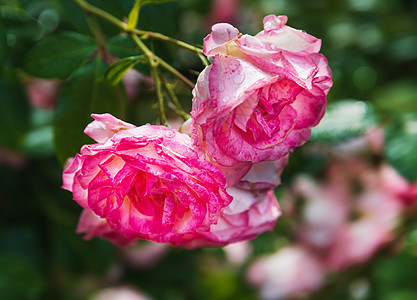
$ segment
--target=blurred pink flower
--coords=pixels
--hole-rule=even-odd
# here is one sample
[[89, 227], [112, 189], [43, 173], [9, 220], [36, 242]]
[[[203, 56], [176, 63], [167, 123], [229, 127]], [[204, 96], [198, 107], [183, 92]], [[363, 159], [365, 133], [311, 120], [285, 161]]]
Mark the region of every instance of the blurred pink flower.
[[385, 138], [383, 129], [379, 127], [372, 127], [365, 132], [365, 137], [369, 145], [369, 147], [372, 151], [373, 153], [378, 154], [382, 154], [384, 145], [384, 138]]
[[18, 153], [0, 146], [0, 164], [5, 164], [12, 168], [18, 169], [19, 168], [23, 167], [25, 164], [25, 158], [21, 155]]
[[209, 24], [224, 22], [232, 23], [236, 20], [237, 16], [237, 12], [239, 7], [239, 0], [215, 0], [212, 2], [211, 11], [209, 17]]
[[340, 172], [348, 171], [346, 181], [350, 183], [350, 202], [345, 203], [356, 216], [353, 220], [346, 219], [345, 223], [340, 229], [329, 252], [328, 263], [330, 268], [335, 269], [341, 269], [352, 264], [363, 262], [367, 260], [384, 244], [393, 238], [393, 232], [396, 227], [403, 208], [399, 194], [408, 188], [408, 182], [403, 178], [391, 167], [385, 164], [374, 167], [363, 162], [350, 159], [345, 164], [341, 164], [333, 166]]
[[217, 223], [211, 226], [210, 231], [202, 232], [190, 237], [190, 241], [182, 246], [188, 249], [192, 249], [204, 246], [224, 246], [228, 244], [251, 239], [266, 231], [272, 231], [278, 218], [281, 214], [273, 189], [265, 191], [249, 191], [233, 187], [227, 189], [228, 194], [233, 196], [233, 201], [227, 207], [223, 209]]
[[139, 85], [141, 81], [145, 81], [146, 77], [142, 74], [140, 73], [136, 70], [132, 68], [128, 70], [124, 76], [122, 77], [122, 81], [125, 87], [127, 97], [131, 100], [135, 98], [137, 95], [139, 91]]
[[360, 215], [357, 219], [350, 222], [347, 219], [345, 224], [337, 230], [337, 235], [335, 235], [333, 243], [328, 251], [327, 265], [330, 269], [337, 270], [344, 268], [350, 265], [367, 261], [383, 244], [393, 239], [393, 232], [397, 223], [399, 215], [401, 211], [401, 205], [397, 198], [378, 190], [372, 190], [363, 194], [356, 199], [357, 203], [356, 209]]
[[165, 256], [168, 251], [167, 244], [163, 244], [154, 242], [140, 242], [142, 243], [130, 245], [126, 247], [120, 249], [121, 255], [126, 263], [131, 267], [140, 269], [144, 269], [149, 268], [153, 266]]
[[[294, 197], [304, 197], [305, 201], [301, 215], [302, 219], [297, 230], [298, 237], [303, 243], [320, 250], [324, 250], [334, 242], [335, 237], [338, 233], [339, 228], [344, 225], [349, 214], [349, 208], [347, 200], [348, 195], [344, 183], [339, 181], [336, 176], [331, 178], [332, 183], [321, 186], [317, 184], [309, 178], [305, 177], [299, 177], [293, 184]], [[294, 202], [294, 199], [289, 200]]]
[[[201, 158], [192, 150], [189, 136], [163, 126], [148, 125], [135, 127], [106, 114], [93, 116], [96, 120], [87, 127], [85, 132], [100, 143], [82, 146], [81, 151], [63, 173], [63, 188], [73, 192], [73, 198], [85, 209], [92, 212], [107, 222], [104, 227], [93, 226], [88, 222], [82, 227], [89, 237], [96, 235], [108, 237], [108, 225], [124, 241], [132, 241], [138, 238], [161, 242], [170, 242], [180, 246], [189, 235], [210, 230], [210, 226], [217, 223], [221, 210], [231, 202], [232, 198], [226, 191], [224, 175], [215, 166]], [[103, 225], [102, 219], [95, 224]]]
[[223, 251], [225, 252], [226, 258], [231, 264], [236, 265], [240, 265], [244, 263], [248, 258], [252, 252], [253, 250], [251, 245], [249, 241], [240, 241], [242, 242], [233, 243], [223, 247]]
[[134, 289], [130, 287], [127, 287], [124, 286], [120, 287], [103, 288], [92, 295], [91, 300], [152, 300], [149, 297]]
[[282, 248], [273, 254], [256, 260], [248, 269], [247, 278], [252, 285], [259, 288], [259, 292], [262, 299], [266, 300], [287, 299], [308, 292], [312, 291], [320, 287], [323, 282], [325, 275], [325, 269], [318, 259], [305, 248], [296, 245], [291, 247]]
[[59, 80], [48, 80], [36, 78], [31, 78], [26, 84], [26, 91], [31, 104], [34, 108], [41, 109], [52, 109], [55, 107], [58, 97], [59, 87], [60, 83]]
[[[131, 101], [135, 99], [140, 92], [141, 90], [142, 85], [150, 86], [154, 85], [154, 81], [152, 77], [144, 74], [140, 72], [134, 68], [131, 68], [124, 74], [121, 80], [122, 81], [125, 88], [127, 98]], [[119, 61], [119, 58], [113, 56], [112, 61], [113, 63]]]
[[193, 121], [191, 128], [193, 145], [201, 149], [207, 149], [209, 155], [215, 159], [219, 165], [232, 166], [240, 163], [255, 162], [280, 159], [308, 140], [312, 127], [318, 124], [324, 113], [326, 105], [326, 96], [332, 84], [330, 69], [324, 56], [318, 53], [321, 41], [308, 34], [285, 25], [287, 20], [286, 16], [275, 16], [271, 15], [264, 18], [264, 30], [255, 36], [241, 35], [238, 30], [229, 24], [222, 23], [213, 25], [211, 33], [204, 39], [204, 54], [214, 57], [213, 63], [200, 74], [193, 92], [193, 108], [191, 114]]
[[409, 188], [408, 190], [404, 192], [400, 195], [402, 200], [404, 204], [409, 205], [413, 205], [417, 204], [417, 182], [414, 182]]
[[339, 270], [355, 264], [367, 261], [380, 247], [391, 240], [398, 221], [403, 208], [400, 197], [402, 191], [406, 190], [408, 183], [389, 166], [385, 164], [374, 166], [354, 157], [345, 157], [341, 159], [333, 159], [321, 184], [305, 177], [299, 177], [292, 186], [292, 195], [287, 194], [286, 201], [293, 201], [300, 197], [304, 198], [305, 202], [297, 230], [298, 241], [317, 251], [326, 267], [331, 270]]

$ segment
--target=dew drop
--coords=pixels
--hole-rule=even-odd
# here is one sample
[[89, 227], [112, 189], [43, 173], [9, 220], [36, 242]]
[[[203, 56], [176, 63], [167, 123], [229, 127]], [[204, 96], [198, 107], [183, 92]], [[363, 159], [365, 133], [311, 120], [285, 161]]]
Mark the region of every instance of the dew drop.
[[174, 132], [170, 130], [168, 132], [167, 130], [164, 134], [164, 135], [166, 138], [170, 138], [170, 139], [174, 137], [175, 137], [175, 132]]
[[245, 74], [242, 72], [236, 72], [233, 77], [233, 81], [237, 84], [238, 84], [242, 83], [245, 77]]

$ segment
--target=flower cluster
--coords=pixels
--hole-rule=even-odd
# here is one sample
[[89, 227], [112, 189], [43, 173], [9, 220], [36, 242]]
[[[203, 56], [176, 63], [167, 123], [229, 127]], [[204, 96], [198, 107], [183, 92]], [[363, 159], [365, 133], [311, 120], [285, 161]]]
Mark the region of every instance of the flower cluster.
[[324, 177], [321, 181], [305, 176], [298, 176], [290, 186], [286, 188], [282, 201], [283, 213], [294, 221], [292, 244], [284, 247], [268, 256], [255, 260], [248, 271], [248, 281], [258, 288], [262, 299], [285, 299], [316, 290], [324, 283], [327, 275], [336, 273], [354, 265], [366, 263], [380, 249], [399, 236], [395, 231], [400, 223], [405, 210], [409, 209], [413, 188], [406, 180], [384, 161], [370, 163], [368, 159], [363, 159], [362, 154], [378, 156], [382, 150], [382, 131], [370, 129], [365, 137], [355, 141], [350, 145], [342, 145], [345, 149], [349, 148], [349, 152], [337, 151], [337, 156], [332, 157], [326, 168]]
[[216, 24], [204, 41], [204, 53], [214, 61], [200, 75], [193, 93], [191, 117], [181, 128], [182, 132], [162, 126], [148, 125], [137, 127], [117, 119], [109, 114], [92, 115], [95, 120], [84, 131], [98, 143], [84, 146], [63, 173], [64, 188], [72, 192], [74, 199], [84, 208], [77, 231], [86, 234], [87, 239], [96, 236], [108, 239], [120, 246], [143, 239], [191, 248], [206, 246], [221, 246], [255, 237], [262, 232], [272, 230], [281, 212], [273, 190], [280, 182], [280, 175], [288, 162], [288, 153], [309, 139], [311, 127], [317, 125], [325, 111], [327, 93], [332, 84], [331, 75], [326, 59], [318, 53], [321, 41], [303, 32], [286, 26], [287, 17], [270, 15], [264, 18], [264, 30], [255, 36], [243, 35], [230, 24]]

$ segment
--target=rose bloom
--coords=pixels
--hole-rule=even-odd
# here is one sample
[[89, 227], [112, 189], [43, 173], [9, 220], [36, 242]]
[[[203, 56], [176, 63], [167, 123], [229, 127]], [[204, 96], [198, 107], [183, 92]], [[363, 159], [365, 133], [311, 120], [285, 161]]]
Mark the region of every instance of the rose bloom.
[[228, 194], [233, 196], [233, 201], [226, 208], [222, 210], [217, 224], [212, 225], [209, 231], [197, 233], [189, 237], [190, 241], [187, 243], [182, 242], [182, 246], [188, 249], [192, 249], [205, 246], [215, 247], [228, 245], [228, 244], [252, 239], [264, 232], [273, 230], [276, 222], [281, 213], [277, 200], [274, 193], [273, 189], [262, 191], [250, 191], [243, 189], [233, 187], [227, 189]]
[[[288, 163], [289, 159], [289, 154], [279, 159], [272, 161], [264, 161], [256, 163], [246, 162], [242, 162], [230, 167], [220, 165], [204, 151], [200, 151], [202, 155], [206, 155], [206, 159], [208, 160], [218, 167], [226, 177], [226, 187], [236, 187], [253, 191], [270, 189], [279, 186], [281, 183], [281, 175]], [[190, 128], [192, 123], [191, 117], [180, 126], [179, 131], [187, 134], [191, 136]]]
[[287, 155], [280, 159], [273, 161], [265, 161], [257, 163], [251, 164], [250, 168], [243, 178], [235, 185], [245, 189], [254, 190], [263, 190], [271, 188], [275, 188], [281, 184], [281, 175], [288, 163], [289, 156]]
[[319, 123], [325, 111], [327, 94], [332, 84], [331, 73], [326, 58], [319, 53], [321, 41], [306, 33], [286, 26], [287, 17], [269, 15], [264, 18], [264, 30], [254, 36], [240, 34], [238, 30], [229, 24], [222, 23], [213, 25], [211, 33], [204, 39], [204, 54], [213, 57], [213, 63], [200, 74], [193, 92], [193, 103], [191, 115], [193, 120], [191, 125], [192, 141], [197, 148], [204, 149], [221, 165], [228, 166], [249, 162], [273, 161], [281, 158], [305, 142], [310, 136], [311, 128]]
[[76, 231], [78, 233], [85, 233], [84, 239], [89, 240], [94, 237], [98, 237], [112, 241], [115, 244], [119, 246], [124, 246], [130, 243], [136, 239], [130, 238], [114, 230], [109, 224], [105, 218], [101, 218], [93, 211], [89, 209], [84, 209], [81, 214], [79, 220]]
[[108, 114], [91, 116], [97, 120], [88, 125], [84, 132], [99, 143], [84, 146], [63, 174], [63, 188], [72, 192], [74, 200], [85, 209], [81, 218], [78, 231], [87, 233], [86, 237], [99, 236], [109, 239], [119, 245], [124, 245], [138, 238], [160, 242], [171, 242], [181, 246], [183, 240], [189, 241], [188, 236], [196, 233], [210, 231], [210, 226], [217, 223], [221, 210], [231, 202], [232, 198], [225, 190], [225, 177], [217, 167], [201, 158], [191, 147], [191, 141], [189, 136], [163, 126], [144, 125], [139, 127], [123, 122]]

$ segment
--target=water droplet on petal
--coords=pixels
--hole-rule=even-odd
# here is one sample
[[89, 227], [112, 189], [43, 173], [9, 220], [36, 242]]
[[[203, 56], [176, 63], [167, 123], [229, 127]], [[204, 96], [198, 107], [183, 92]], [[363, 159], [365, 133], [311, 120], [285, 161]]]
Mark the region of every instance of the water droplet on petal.
[[164, 134], [164, 135], [166, 138], [170, 138], [170, 139], [174, 137], [175, 137], [175, 132], [170, 130], [168, 132], [167, 130]]
[[232, 78], [235, 83], [238, 84], [242, 83], [245, 77], [245, 74], [242, 72], [236, 72], [233, 77], [234, 78]]

